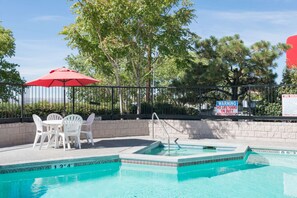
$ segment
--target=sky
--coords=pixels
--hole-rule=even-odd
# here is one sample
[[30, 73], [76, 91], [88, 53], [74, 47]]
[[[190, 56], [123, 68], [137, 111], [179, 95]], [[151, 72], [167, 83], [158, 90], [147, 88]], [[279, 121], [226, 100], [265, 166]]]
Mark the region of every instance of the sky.
[[[47, 73], [52, 69], [67, 65], [65, 58], [76, 51], [69, 48], [63, 36], [59, 34], [63, 27], [68, 25], [74, 22], [75, 18], [70, 9], [72, 2], [65, 0], [0, 0], [0, 20], [3, 27], [12, 30], [16, 43], [16, 51], [15, 56], [9, 60], [20, 65], [18, 69], [22, 77], [27, 81], [32, 80]], [[191, 30], [203, 38], [207, 38], [212, 35], [219, 38], [225, 36], [239, 34], [246, 45], [250, 45], [257, 41], [264, 40], [269, 41], [273, 44], [280, 42], [285, 43], [289, 36], [297, 34], [297, 0], [191, 0], [194, 4], [195, 13], [197, 17], [190, 26]], [[275, 70], [278, 75], [277, 82], [281, 82], [282, 72], [285, 67], [285, 54], [277, 62], [279, 66]]]

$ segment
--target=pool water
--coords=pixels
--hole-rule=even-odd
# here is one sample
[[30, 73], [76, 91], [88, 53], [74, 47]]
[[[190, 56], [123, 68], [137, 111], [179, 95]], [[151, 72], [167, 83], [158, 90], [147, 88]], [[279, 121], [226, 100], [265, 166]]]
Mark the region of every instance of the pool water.
[[206, 153], [226, 152], [227, 151], [233, 151], [236, 149], [233, 147], [216, 147], [191, 145], [181, 145], [179, 146], [174, 144], [170, 145], [170, 150], [169, 147], [167, 144], [160, 144], [160, 145], [156, 147], [151, 149], [149, 148], [139, 153], [143, 154], [152, 155], [171, 156], [184, 156], [201, 154]]
[[62, 198], [69, 197], [73, 198], [80, 197], [121, 197], [125, 198], [156, 197], [210, 197], [215, 198], [244, 197], [259, 197], [263, 198], [280, 197], [297, 197], [297, 156], [293, 155], [287, 155], [259, 153], [250, 152], [245, 160], [239, 160], [175, 168], [173, 167], [163, 167], [144, 165], [113, 163], [72, 168], [55, 170], [47, 170], [0, 175], [0, 189], [1, 197], [47, 197]]

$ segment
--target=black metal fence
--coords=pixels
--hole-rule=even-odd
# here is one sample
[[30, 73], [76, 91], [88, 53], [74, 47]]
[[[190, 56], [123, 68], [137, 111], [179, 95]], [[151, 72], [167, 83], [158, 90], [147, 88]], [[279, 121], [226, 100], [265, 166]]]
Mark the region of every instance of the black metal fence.
[[[282, 94], [293, 94], [297, 93], [297, 86], [293, 85], [280, 86], [274, 85], [248, 85], [250, 86], [218, 87], [159, 87], [127, 87], [105, 86], [66, 87], [66, 102], [65, 106], [66, 110], [65, 114], [77, 113], [85, 117], [92, 112], [104, 119], [134, 119], [138, 118], [145, 119], [151, 118], [152, 113], [155, 112], [162, 118], [175, 119], [231, 119], [235, 120], [240, 119], [265, 120], [296, 120], [296, 117], [286, 117], [282, 116]], [[32, 114], [37, 114], [43, 117], [53, 112], [59, 113], [63, 113], [64, 109], [64, 102], [63, 87], [54, 87], [50, 88], [25, 86], [16, 84], [2, 84], [0, 86], [0, 122], [18, 122], [31, 121]], [[216, 114], [216, 101], [221, 101], [224, 100], [234, 100], [238, 101], [238, 114], [230, 116], [220, 116]]]

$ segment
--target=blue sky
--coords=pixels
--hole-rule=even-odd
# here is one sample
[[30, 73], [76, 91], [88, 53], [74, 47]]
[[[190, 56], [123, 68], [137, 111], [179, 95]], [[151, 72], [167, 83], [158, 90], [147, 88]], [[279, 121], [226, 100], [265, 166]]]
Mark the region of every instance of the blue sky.
[[[63, 38], [59, 33], [64, 26], [74, 22], [74, 16], [71, 14], [70, 7], [72, 3], [66, 0], [0, 0], [0, 17], [1, 25], [12, 30], [16, 41], [16, 56], [11, 59], [11, 61], [20, 65], [19, 69], [21, 76], [28, 80], [32, 80], [47, 73], [51, 69], [66, 65], [65, 57], [74, 52], [69, 48]], [[286, 42], [287, 37], [293, 35], [297, 35], [297, 25], [296, 21], [297, 15], [297, 0], [193, 0], [196, 11], [197, 18], [190, 26], [191, 30], [195, 32], [203, 38], [206, 38], [212, 35], [219, 37], [230, 35], [239, 34], [246, 44], [249, 45], [260, 40], [267, 40], [274, 44], [281, 42]], [[279, 83], [285, 64], [285, 55], [277, 61], [279, 66], [276, 70], [279, 76], [277, 80]]]

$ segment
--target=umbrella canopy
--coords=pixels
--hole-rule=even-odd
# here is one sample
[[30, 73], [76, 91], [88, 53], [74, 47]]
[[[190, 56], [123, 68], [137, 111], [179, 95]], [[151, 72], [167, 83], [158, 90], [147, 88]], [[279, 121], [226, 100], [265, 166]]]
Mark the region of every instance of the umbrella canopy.
[[65, 87], [68, 86], [72, 86], [70, 87], [79, 86], [83, 86], [94, 83], [99, 82], [101, 81], [84, 75], [79, 73], [76, 71], [68, 69], [64, 67], [63, 68], [59, 68], [54, 70], [51, 70], [50, 73], [35, 80], [25, 83], [25, 85], [30, 86], [34, 86], [55, 87], [64, 87], [64, 112], [62, 113], [65, 113], [66, 107], [66, 101], [65, 94], [66, 96]]
[[56, 87], [63, 86], [83, 86], [94, 83], [99, 82], [101, 82], [99, 80], [86, 76], [77, 72], [76, 71], [65, 68], [57, 68], [59, 69], [51, 70], [50, 73], [35, 80], [25, 83], [25, 85], [32, 86]]

